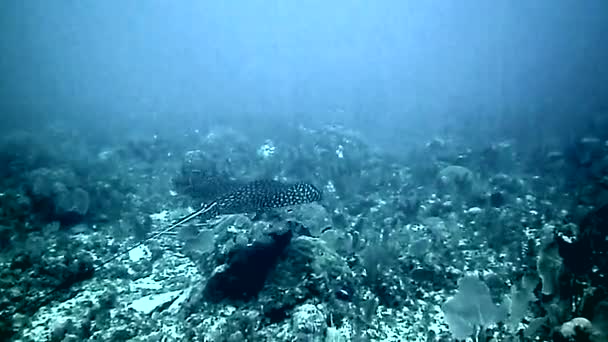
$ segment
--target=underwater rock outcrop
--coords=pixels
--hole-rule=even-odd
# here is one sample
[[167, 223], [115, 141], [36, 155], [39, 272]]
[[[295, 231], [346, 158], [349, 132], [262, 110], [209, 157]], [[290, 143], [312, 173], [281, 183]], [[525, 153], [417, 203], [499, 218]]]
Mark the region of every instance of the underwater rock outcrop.
[[[607, 204], [587, 214], [583, 219], [579, 225], [579, 231], [573, 242], [563, 236], [558, 235], [556, 238], [559, 248], [559, 252], [564, 260], [564, 264], [568, 270], [578, 275], [585, 274], [593, 276], [593, 274], [600, 275], [604, 275], [608, 270], [608, 204]], [[595, 267], [596, 271], [590, 272]]]
[[232, 251], [227, 264], [223, 266], [212, 275], [205, 287], [204, 294], [205, 298], [213, 302], [219, 302], [225, 299], [232, 300], [247, 300], [253, 298], [262, 290], [267, 277], [290, 242], [293, 234], [290, 230], [283, 233], [271, 234], [272, 241], [266, 242], [256, 242], [249, 246], [242, 247]]

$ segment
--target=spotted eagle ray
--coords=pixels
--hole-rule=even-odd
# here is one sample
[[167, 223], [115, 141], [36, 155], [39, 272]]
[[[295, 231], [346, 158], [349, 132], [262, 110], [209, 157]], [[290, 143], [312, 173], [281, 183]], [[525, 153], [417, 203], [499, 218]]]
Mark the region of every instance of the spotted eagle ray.
[[254, 212], [272, 208], [276, 208], [311, 203], [321, 200], [322, 194], [316, 187], [308, 183], [292, 183], [290, 184], [272, 180], [257, 180], [240, 187], [233, 191], [220, 196], [213, 201], [207, 204], [203, 204], [201, 208], [181, 218], [166, 228], [148, 237], [124, 251], [117, 254], [104, 261], [93, 270], [97, 271], [108, 263], [144, 244], [198, 217], [208, 220], [221, 215], [237, 214]]

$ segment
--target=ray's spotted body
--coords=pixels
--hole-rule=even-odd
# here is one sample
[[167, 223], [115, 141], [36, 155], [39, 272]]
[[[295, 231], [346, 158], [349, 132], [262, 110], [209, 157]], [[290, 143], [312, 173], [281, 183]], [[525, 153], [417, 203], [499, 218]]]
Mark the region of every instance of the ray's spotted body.
[[222, 196], [212, 202], [217, 204], [212, 212], [217, 215], [223, 215], [252, 212], [271, 208], [275, 208], [310, 203], [321, 200], [321, 192], [311, 184], [305, 183], [286, 184], [277, 181], [267, 180], [263, 180], [250, 183], [232, 192]]

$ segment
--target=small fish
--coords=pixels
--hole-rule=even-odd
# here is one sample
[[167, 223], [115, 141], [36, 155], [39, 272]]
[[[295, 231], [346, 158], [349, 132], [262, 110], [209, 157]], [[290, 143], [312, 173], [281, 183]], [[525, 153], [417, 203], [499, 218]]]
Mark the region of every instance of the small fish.
[[248, 213], [271, 208], [278, 208], [287, 206], [305, 204], [315, 202], [322, 199], [322, 192], [309, 183], [293, 183], [289, 184], [271, 180], [259, 180], [247, 184], [229, 193], [219, 197], [207, 205], [203, 205], [200, 209], [179, 219], [165, 229], [152, 235], [136, 244], [125, 251], [115, 255], [103, 262], [95, 268], [95, 272], [108, 263], [155, 238], [167, 233], [175, 228], [188, 222], [195, 218], [200, 217], [204, 220], [208, 220], [221, 215]]

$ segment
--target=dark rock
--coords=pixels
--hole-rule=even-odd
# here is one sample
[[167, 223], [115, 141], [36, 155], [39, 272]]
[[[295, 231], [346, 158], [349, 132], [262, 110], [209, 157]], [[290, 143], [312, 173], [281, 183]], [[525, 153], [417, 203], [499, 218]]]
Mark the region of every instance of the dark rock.
[[[608, 205], [605, 205], [585, 215], [579, 225], [579, 233], [575, 241], [569, 241], [565, 239], [560, 235], [556, 236], [560, 256], [564, 259], [564, 264], [568, 270], [578, 275], [589, 274], [593, 277], [603, 275], [608, 272]], [[591, 272], [594, 267], [597, 267], [597, 272]], [[596, 280], [601, 281], [601, 279]]]
[[292, 230], [288, 230], [284, 233], [272, 235], [272, 241], [268, 242], [256, 242], [250, 246], [243, 247], [232, 252], [226, 267], [222, 270], [214, 274], [209, 280], [205, 288], [204, 293], [205, 298], [212, 302], [219, 302], [225, 299], [234, 300], [248, 300], [256, 296], [263, 288], [268, 275], [274, 267], [286, 248], [289, 244], [293, 235]]
[[506, 202], [505, 197], [502, 192], [495, 192], [490, 195], [490, 205], [494, 207], [498, 208], [502, 207], [505, 203]]
[[10, 268], [12, 270], [25, 270], [33, 266], [32, 260], [28, 254], [19, 254], [13, 258]]
[[430, 269], [424, 268], [420, 268], [413, 269], [411, 273], [411, 276], [413, 280], [419, 283], [432, 283], [434, 280], [435, 276], [435, 272]]

